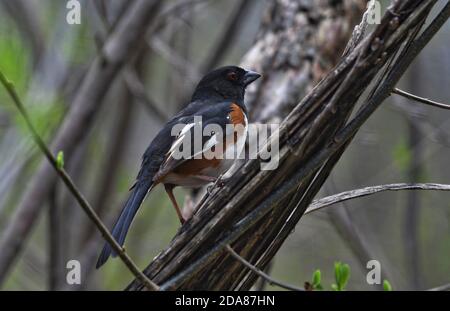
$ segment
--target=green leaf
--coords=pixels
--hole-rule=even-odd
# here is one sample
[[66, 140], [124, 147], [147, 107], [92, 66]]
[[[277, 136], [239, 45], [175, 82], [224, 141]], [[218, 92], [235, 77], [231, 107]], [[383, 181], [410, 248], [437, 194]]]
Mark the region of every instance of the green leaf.
[[348, 264], [341, 264], [340, 269], [340, 275], [341, 277], [339, 287], [340, 285], [341, 290], [344, 290], [347, 284], [350, 277], [350, 268]]
[[334, 265], [334, 269], [336, 285], [336, 290], [340, 290], [340, 286], [341, 274], [340, 265], [341, 267], [341, 262], [335, 262]]
[[384, 280], [383, 283], [383, 290], [386, 291], [392, 291], [392, 287], [388, 280]]
[[59, 151], [57, 154], [56, 160], [56, 164], [58, 169], [62, 169], [64, 166], [64, 155], [63, 151]]
[[313, 274], [312, 281], [313, 286], [318, 285], [320, 285], [321, 281], [321, 272], [318, 268], [317, 270], [315, 270]]
[[311, 285], [313, 290], [323, 290], [323, 288], [321, 284], [321, 271], [318, 269], [314, 271], [312, 277], [312, 283]]
[[341, 291], [345, 290], [345, 288], [350, 277], [350, 268], [348, 264], [344, 264], [340, 262], [335, 262], [334, 268], [336, 284], [334, 284], [336, 289], [335, 290]]

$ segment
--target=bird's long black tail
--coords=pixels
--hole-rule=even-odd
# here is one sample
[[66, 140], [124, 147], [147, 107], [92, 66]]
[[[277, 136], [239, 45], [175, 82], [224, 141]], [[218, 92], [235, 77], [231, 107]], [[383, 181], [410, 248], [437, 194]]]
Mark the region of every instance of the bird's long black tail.
[[[133, 219], [146, 195], [152, 186], [152, 183], [138, 183], [132, 190], [132, 192], [127, 200], [123, 209], [113, 228], [112, 233], [113, 236], [116, 240], [119, 245], [123, 246], [126, 236]], [[110, 256], [114, 257], [117, 255], [108, 242], [106, 242], [97, 262], [96, 267], [97, 268], [101, 267], [108, 259]]]

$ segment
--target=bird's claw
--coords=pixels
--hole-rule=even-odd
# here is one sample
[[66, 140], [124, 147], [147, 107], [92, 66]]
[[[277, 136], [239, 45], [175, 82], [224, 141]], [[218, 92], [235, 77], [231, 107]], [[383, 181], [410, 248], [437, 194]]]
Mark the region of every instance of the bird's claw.
[[213, 184], [207, 187], [207, 193], [210, 194], [211, 194], [213, 189], [214, 189], [215, 186], [218, 186], [220, 188], [224, 187], [225, 185], [224, 181], [223, 181], [220, 176], [219, 178], [217, 178]]

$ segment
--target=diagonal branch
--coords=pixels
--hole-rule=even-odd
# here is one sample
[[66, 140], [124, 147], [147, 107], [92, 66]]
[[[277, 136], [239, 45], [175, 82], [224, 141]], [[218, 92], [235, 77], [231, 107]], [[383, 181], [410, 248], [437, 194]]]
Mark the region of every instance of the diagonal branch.
[[233, 257], [249, 269], [272, 285], [276, 285], [280, 287], [294, 291], [304, 291], [304, 289], [302, 288], [298, 287], [278, 281], [274, 279], [270, 276], [253, 265], [251, 264], [242, 257], [235, 251], [233, 249], [229, 244], [225, 248], [231, 255]]
[[145, 276], [128, 255], [123, 248], [119, 245], [82, 194], [75, 185], [70, 177], [62, 166], [60, 165], [34, 127], [28, 114], [25, 108], [16, 92], [12, 83], [8, 81], [1, 71], [0, 74], [0, 81], [8, 92], [14, 103], [24, 119], [30, 131], [35, 142], [44, 154], [51, 165], [65, 184], [68, 189], [76, 199], [80, 206], [102, 234], [106, 241], [108, 241], [115, 251], [135, 277], [140, 280], [145, 287], [150, 290], [158, 290], [159, 287]]

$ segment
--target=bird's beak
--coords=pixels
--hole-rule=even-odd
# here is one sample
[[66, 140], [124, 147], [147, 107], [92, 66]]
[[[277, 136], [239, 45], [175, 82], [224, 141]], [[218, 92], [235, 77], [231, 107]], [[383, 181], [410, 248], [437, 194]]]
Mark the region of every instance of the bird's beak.
[[258, 73], [253, 71], [247, 71], [244, 76], [244, 81], [243, 81], [245, 86], [247, 86], [262, 76]]

